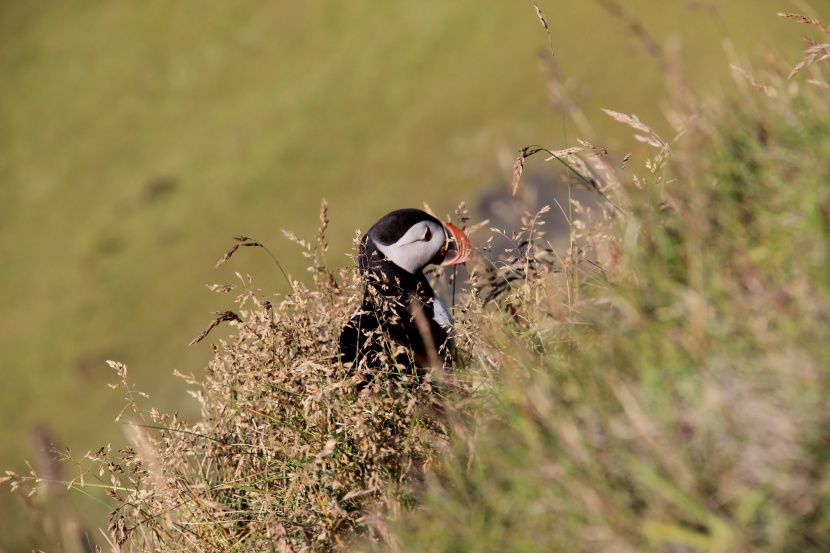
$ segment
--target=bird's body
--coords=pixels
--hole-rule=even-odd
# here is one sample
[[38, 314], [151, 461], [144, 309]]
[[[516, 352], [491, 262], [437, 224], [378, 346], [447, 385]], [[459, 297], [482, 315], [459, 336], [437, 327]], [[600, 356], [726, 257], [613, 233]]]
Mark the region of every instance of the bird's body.
[[444, 223], [420, 210], [404, 209], [387, 214], [371, 228], [361, 243], [358, 262], [366, 287], [362, 303], [341, 331], [340, 340], [341, 361], [371, 369], [387, 365], [402, 365], [406, 367], [450, 367], [452, 354], [452, 328], [449, 314], [434, 292], [423, 272], [428, 264], [449, 265], [464, 262], [471, 253], [470, 243], [462, 231], [448, 223]]

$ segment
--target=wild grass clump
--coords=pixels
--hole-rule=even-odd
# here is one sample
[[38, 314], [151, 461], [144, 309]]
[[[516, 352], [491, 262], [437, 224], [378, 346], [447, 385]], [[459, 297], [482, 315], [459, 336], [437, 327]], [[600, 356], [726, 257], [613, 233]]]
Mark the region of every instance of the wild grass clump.
[[[825, 67], [815, 63], [809, 83], [785, 80], [790, 68], [773, 64], [758, 76], [768, 94], [748, 89], [741, 103], [702, 110], [685, 120], [684, 135], [676, 141], [645, 140], [657, 149], [642, 177], [625, 176], [623, 185], [602, 190], [621, 209], [590, 233], [598, 247], [583, 250], [584, 261], [553, 277], [515, 282], [514, 307], [469, 321], [484, 343], [476, 352], [502, 350], [478, 361], [487, 374], [473, 396], [470, 417], [453, 427], [453, 449], [430, 479], [419, 509], [389, 522], [395, 531], [392, 551], [830, 551], [830, 251], [830, 108]], [[610, 115], [642, 132], [644, 125], [634, 117], [614, 112]]]
[[[138, 431], [136, 457], [122, 456], [128, 481], [114, 495], [123, 504], [113, 515], [111, 525], [118, 542], [134, 550], [208, 548], [212, 550], [329, 550], [343, 544], [349, 535], [366, 527], [367, 504], [382, 512], [385, 503], [407, 504], [412, 482], [432, 454], [430, 439], [441, 439], [443, 432], [428, 410], [437, 397], [430, 384], [405, 374], [376, 379], [365, 393], [357, 393], [357, 376], [350, 376], [335, 357], [339, 328], [354, 308], [357, 280], [344, 287], [341, 280], [327, 271], [320, 255], [325, 249], [322, 232], [317, 247], [298, 239], [313, 263], [313, 289], [292, 280], [293, 292], [274, 305], [250, 289], [238, 296], [239, 313], [232, 318], [237, 336], [214, 347], [216, 355], [204, 379], [188, 377], [202, 406], [203, 421], [191, 427], [171, 417], [155, 415], [144, 426], [164, 429]], [[224, 312], [217, 319], [229, 319]]]
[[[194, 342], [204, 340], [215, 326], [229, 322], [233, 328], [230, 339], [218, 340], [213, 346], [215, 355], [203, 376], [184, 375], [203, 414], [195, 425], [142, 406], [142, 395], [131, 387], [126, 365], [110, 361], [128, 394], [133, 446], [117, 452], [108, 446], [88, 455], [81, 473], [69, 487], [103, 487], [116, 505], [110, 516], [108, 538], [119, 551], [326, 551], [340, 549], [355, 534], [370, 532], [370, 512], [383, 512], [409, 504], [422, 472], [445, 437], [438, 411], [443, 398], [428, 379], [393, 368], [366, 384], [361, 373], [347, 371], [337, 359], [338, 332], [359, 301], [360, 281], [351, 271], [347, 277], [327, 271], [324, 258], [325, 204], [316, 245], [292, 236], [312, 263], [312, 287], [290, 279], [291, 293], [275, 300], [252, 288], [250, 278], [240, 277], [244, 288], [236, 297], [237, 310], [217, 312], [214, 322]], [[24, 478], [13, 474], [13, 487], [33, 485], [42, 475]], [[249, 238], [237, 237], [241, 245], [262, 246]], [[234, 287], [226, 284], [211, 288], [228, 294]], [[224, 263], [238, 250], [238, 244], [220, 262]]]

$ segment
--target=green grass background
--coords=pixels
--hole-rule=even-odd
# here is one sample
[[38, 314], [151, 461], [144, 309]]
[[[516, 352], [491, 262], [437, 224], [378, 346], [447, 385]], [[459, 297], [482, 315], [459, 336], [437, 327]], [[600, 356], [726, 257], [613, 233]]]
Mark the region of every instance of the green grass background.
[[[127, 363], [138, 386], [150, 393], [157, 408], [191, 413], [194, 407], [171, 370], [199, 371], [210, 355], [209, 346], [185, 347], [210, 319], [209, 311], [228, 307], [228, 299], [211, 294], [202, 284], [234, 280], [234, 271], [250, 272], [265, 290], [281, 290], [281, 276], [271, 260], [253, 250], [217, 271], [212, 266], [239, 233], [265, 242], [292, 274], [302, 276], [302, 257], [280, 234], [281, 227], [309, 236], [316, 227], [320, 199], [326, 196], [330, 207], [331, 264], [345, 266], [353, 234], [393, 208], [429, 203], [441, 214], [463, 199], [470, 202], [504, 176], [497, 158], [533, 142], [562, 148], [579, 133], [547, 104], [547, 81], [540, 61], [548, 42], [529, 1], [316, 2], [226, 3], [13, 2], [0, 5], [0, 366], [4, 381], [0, 398], [0, 466], [24, 471], [33, 427], [43, 425], [76, 454], [122, 438], [114, 419], [124, 401], [105, 385], [116, 378], [103, 360], [113, 358]], [[608, 14], [595, 2], [539, 2], [550, 24], [560, 75], [579, 84], [578, 102], [596, 129], [594, 138], [621, 158], [632, 146], [626, 142], [631, 132], [601, 115], [600, 107], [636, 114], [664, 134], [665, 75], [624, 21]], [[804, 3], [767, 0], [712, 2], [717, 11], [691, 8], [689, 3], [637, 1], [625, 3], [662, 46], [671, 35], [681, 37], [687, 78], [698, 94], [717, 93], [729, 76], [728, 62], [759, 63], [767, 46], [798, 62], [802, 27], [774, 16], [777, 11], [805, 11]], [[0, 493], [0, 547], [19, 548], [27, 531], [25, 509], [19, 499]], [[726, 38], [739, 54], [736, 61], [723, 54]], [[816, 3], [817, 15], [830, 19], [829, 9]], [[90, 506], [95, 517], [106, 511]]]

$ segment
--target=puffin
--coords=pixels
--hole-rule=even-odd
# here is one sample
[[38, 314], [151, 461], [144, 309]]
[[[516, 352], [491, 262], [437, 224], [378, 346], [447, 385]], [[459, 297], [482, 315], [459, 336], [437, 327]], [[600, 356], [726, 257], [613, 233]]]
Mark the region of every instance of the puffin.
[[411, 370], [451, 367], [454, 346], [451, 316], [429, 283], [422, 270], [429, 265], [449, 266], [464, 263], [471, 256], [473, 249], [467, 235], [459, 228], [418, 209], [399, 209], [384, 216], [371, 227], [361, 241], [358, 254], [358, 269], [365, 286], [362, 303], [341, 330], [339, 341], [341, 361], [353, 371], [358, 368], [375, 369], [385, 366], [400, 365]]

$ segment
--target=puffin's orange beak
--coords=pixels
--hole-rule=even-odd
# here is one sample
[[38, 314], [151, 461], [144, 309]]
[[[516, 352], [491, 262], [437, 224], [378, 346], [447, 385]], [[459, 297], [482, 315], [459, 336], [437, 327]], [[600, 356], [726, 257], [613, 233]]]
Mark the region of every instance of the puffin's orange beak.
[[440, 265], [445, 266], [459, 264], [468, 260], [472, 256], [473, 248], [468, 237], [462, 230], [448, 222], [443, 224], [446, 230], [447, 240], [443, 248], [446, 252], [443, 260]]

